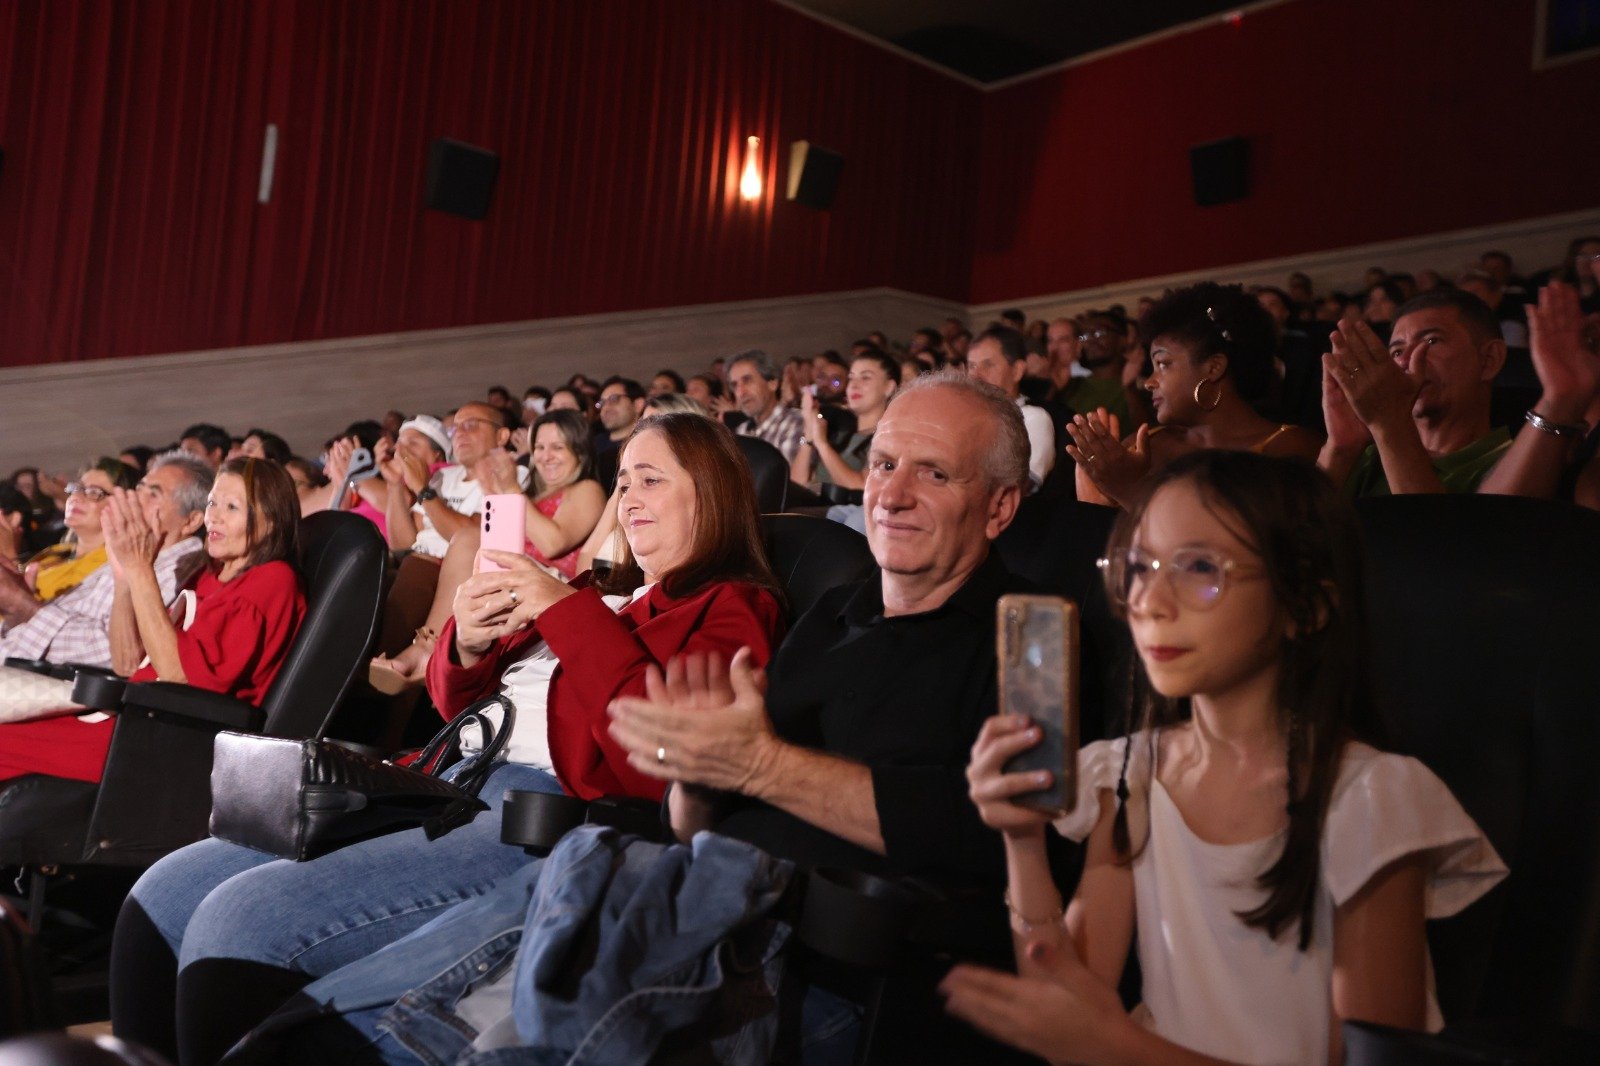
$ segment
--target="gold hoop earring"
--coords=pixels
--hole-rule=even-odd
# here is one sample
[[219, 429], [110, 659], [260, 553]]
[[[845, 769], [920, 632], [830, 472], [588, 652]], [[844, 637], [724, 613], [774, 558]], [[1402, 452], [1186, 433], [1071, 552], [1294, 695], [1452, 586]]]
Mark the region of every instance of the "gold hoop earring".
[[[1222, 400], [1222, 393], [1220, 382], [1203, 378], [1196, 384], [1193, 394], [1194, 401], [1201, 409], [1209, 412], [1215, 410], [1220, 404]], [[1201, 400], [1201, 390], [1206, 383], [1212, 383], [1216, 388], [1215, 399], [1208, 405]]]

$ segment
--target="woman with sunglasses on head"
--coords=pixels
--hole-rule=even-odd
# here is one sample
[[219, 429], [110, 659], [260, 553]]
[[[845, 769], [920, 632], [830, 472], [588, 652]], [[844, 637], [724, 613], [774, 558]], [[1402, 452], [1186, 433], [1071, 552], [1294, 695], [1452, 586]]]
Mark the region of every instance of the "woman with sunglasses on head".
[[[178, 622], [164, 602], [154, 565], [163, 541], [135, 494], [121, 488], [102, 501], [105, 543], [115, 583], [110, 632], [113, 667], [132, 681], [166, 681], [187, 684], [259, 704], [282, 665], [306, 611], [296, 568], [299, 504], [290, 476], [274, 462], [241, 457], [225, 462], [218, 472], [205, 509], [205, 551], [209, 559]], [[100, 780], [115, 718], [92, 712], [0, 726], [0, 780], [33, 772], [88, 781]]]
[[[958, 967], [942, 986], [950, 1010], [998, 1038], [1048, 1059], [1086, 1063], [1341, 1062], [1340, 1021], [1356, 1019], [1415, 1029], [1439, 1029], [1423, 921], [1459, 912], [1504, 877], [1506, 867], [1445, 786], [1420, 761], [1376, 750], [1363, 740], [1375, 719], [1366, 675], [1362, 559], [1356, 516], [1328, 480], [1303, 463], [1211, 450], [1179, 459], [1162, 471], [1151, 494], [1121, 518], [1111, 537], [1104, 568], [1109, 595], [1125, 613], [1138, 654], [1134, 677], [1136, 732], [1080, 751], [1077, 807], [1054, 824], [1061, 834], [1087, 843], [1084, 873], [1066, 912], [1043, 857], [1048, 816], [1011, 802], [1050, 775], [1004, 772], [1006, 760], [1038, 743], [1037, 730], [1026, 719], [997, 715], [981, 731], [968, 773], [974, 803], [1005, 842], [1018, 976]], [[1144, 1003], [1129, 1015], [1115, 992], [1136, 932]]]
[[1066, 428], [1073, 441], [1066, 450], [1077, 465], [1079, 499], [1126, 508], [1138, 493], [1141, 480], [1184, 454], [1207, 447], [1315, 460], [1323, 442], [1307, 429], [1266, 420], [1255, 408], [1272, 393], [1278, 372], [1274, 361], [1277, 344], [1274, 322], [1256, 299], [1239, 287], [1205, 283], [1169, 292], [1139, 319], [1139, 336], [1148, 349], [1152, 372], [1146, 383], [1157, 424], [1154, 428], [1140, 425], [1124, 439], [1120, 422], [1103, 411], [1075, 416]]

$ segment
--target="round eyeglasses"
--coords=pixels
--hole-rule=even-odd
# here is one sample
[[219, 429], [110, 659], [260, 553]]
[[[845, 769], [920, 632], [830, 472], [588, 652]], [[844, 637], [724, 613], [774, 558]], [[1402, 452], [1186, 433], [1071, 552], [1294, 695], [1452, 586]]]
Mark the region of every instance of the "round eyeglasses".
[[1257, 568], [1244, 566], [1218, 552], [1203, 548], [1183, 548], [1173, 553], [1169, 559], [1162, 560], [1138, 548], [1129, 548], [1124, 552], [1097, 560], [1111, 603], [1124, 611], [1133, 600], [1147, 593], [1153, 575], [1166, 574], [1169, 589], [1180, 605], [1193, 610], [1203, 611], [1214, 607], [1225, 592], [1229, 576], [1244, 578], [1258, 573]]

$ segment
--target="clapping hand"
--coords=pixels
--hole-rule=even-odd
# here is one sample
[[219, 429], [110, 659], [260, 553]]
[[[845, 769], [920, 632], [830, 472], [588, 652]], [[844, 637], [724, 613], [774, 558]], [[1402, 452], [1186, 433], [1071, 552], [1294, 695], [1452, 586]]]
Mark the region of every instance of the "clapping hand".
[[1139, 482], [1149, 473], [1151, 462], [1147, 444], [1148, 428], [1141, 423], [1131, 444], [1124, 444], [1120, 437], [1120, 420], [1102, 408], [1086, 416], [1078, 415], [1065, 426], [1074, 443], [1066, 447], [1067, 453], [1107, 497], [1120, 503], [1128, 499]]
[[1581, 420], [1600, 389], [1600, 358], [1588, 344], [1578, 293], [1571, 285], [1553, 281], [1541, 290], [1537, 302], [1527, 305], [1531, 359], [1542, 387], [1541, 398], [1535, 409], [1542, 417], [1558, 423], [1569, 423]]
[[750, 648], [741, 648], [725, 668], [718, 654], [687, 653], [669, 660], [665, 674], [653, 665], [647, 669], [645, 697], [622, 697], [612, 702], [610, 736], [627, 750], [631, 767], [650, 776], [718, 790], [751, 794], [754, 783], [772, 766], [781, 745], [774, 734], [764, 704], [765, 673], [752, 665]]
[[1052, 1062], [1098, 1062], [1112, 1057], [1119, 1032], [1132, 1025], [1114, 989], [1088, 969], [1078, 957], [1070, 939], [1063, 938], [1053, 944], [1034, 940], [1024, 950], [1035, 976], [1018, 976], [972, 965], [956, 965], [938, 987], [948, 1011], [994, 1038]]
[[818, 401], [810, 389], [802, 389], [800, 395], [800, 406], [804, 435], [814, 446], [820, 439], [825, 441], [827, 428], [825, 419], [819, 408]]
[[1431, 341], [1420, 336], [1406, 347], [1398, 365], [1376, 333], [1364, 322], [1340, 322], [1331, 337], [1332, 351], [1322, 357], [1325, 370], [1339, 386], [1352, 412], [1367, 427], [1408, 423], [1422, 382], [1402, 368], [1411, 366], [1418, 352]]
[[105, 502], [102, 512], [102, 523], [109, 562], [111, 566], [114, 580], [123, 581], [134, 567], [152, 568], [161, 546], [161, 536], [146, 520], [138, 500], [132, 492], [121, 488], [115, 488]]

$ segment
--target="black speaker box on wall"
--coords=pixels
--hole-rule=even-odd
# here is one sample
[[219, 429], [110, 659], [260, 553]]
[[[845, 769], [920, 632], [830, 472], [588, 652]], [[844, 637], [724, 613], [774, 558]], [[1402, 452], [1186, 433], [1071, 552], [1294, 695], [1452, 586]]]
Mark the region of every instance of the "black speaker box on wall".
[[1200, 206], [1216, 205], [1244, 199], [1249, 194], [1249, 174], [1250, 142], [1242, 137], [1233, 137], [1194, 146], [1189, 150], [1195, 203]]
[[425, 207], [479, 221], [487, 215], [500, 161], [497, 154], [488, 150], [445, 138], [438, 138], [430, 144], [426, 178]]
[[787, 199], [820, 209], [830, 208], [835, 196], [844, 158], [841, 154], [803, 141], [794, 141], [791, 146], [788, 176]]

